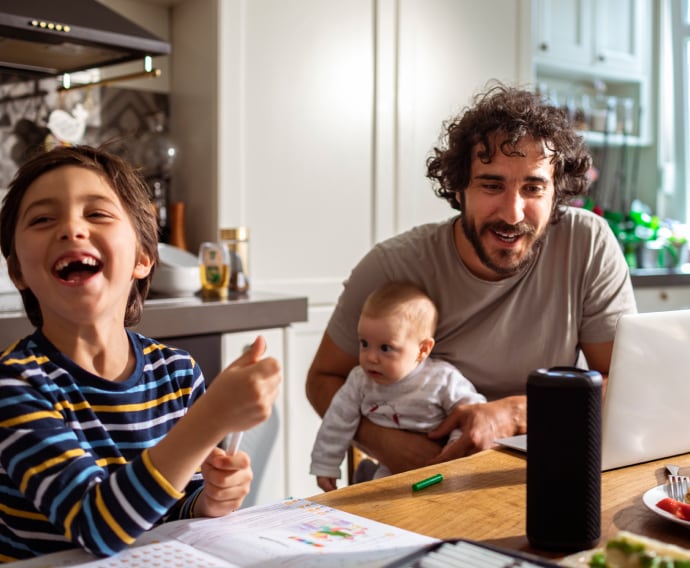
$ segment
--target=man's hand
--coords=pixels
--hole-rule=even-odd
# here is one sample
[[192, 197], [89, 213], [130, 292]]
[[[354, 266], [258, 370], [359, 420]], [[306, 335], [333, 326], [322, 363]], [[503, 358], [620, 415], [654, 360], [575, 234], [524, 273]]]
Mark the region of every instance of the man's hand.
[[425, 434], [417, 433], [379, 426], [366, 419], [362, 419], [355, 439], [365, 452], [383, 463], [394, 473], [398, 473], [425, 466], [434, 457], [439, 454], [441, 447], [440, 442], [431, 439]]
[[493, 447], [495, 439], [526, 433], [526, 396], [513, 396], [491, 402], [456, 406], [451, 413], [441, 424], [437, 429], [429, 433], [429, 437], [433, 439], [440, 439], [450, 434], [454, 429], [459, 428], [463, 434], [454, 442], [449, 444], [437, 455], [424, 465], [439, 463], [472, 454]]
[[249, 492], [253, 475], [250, 465], [250, 458], [245, 452], [239, 452], [231, 456], [219, 448], [214, 448], [202, 465], [201, 469], [204, 480], [204, 486], [195, 504], [193, 513], [195, 517], [220, 517], [238, 509]]

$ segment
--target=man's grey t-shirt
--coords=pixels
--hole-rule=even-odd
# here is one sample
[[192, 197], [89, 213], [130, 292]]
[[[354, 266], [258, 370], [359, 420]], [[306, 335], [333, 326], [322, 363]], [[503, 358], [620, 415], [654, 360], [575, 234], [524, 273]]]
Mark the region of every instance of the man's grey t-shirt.
[[375, 245], [351, 272], [326, 330], [336, 345], [354, 356], [358, 354], [357, 324], [363, 301], [369, 293], [388, 281], [401, 280], [413, 282], [425, 290], [440, 310], [433, 357], [451, 362], [490, 400], [525, 392], [527, 376], [533, 369], [561, 365], [575, 365], [578, 361], [580, 343], [606, 343], [614, 338], [617, 321], [622, 314], [637, 311], [628, 269], [616, 238], [604, 219], [586, 210], [569, 207], [560, 223], [549, 227], [543, 246], [530, 265], [514, 275], [499, 281], [485, 281], [473, 275], [460, 258], [453, 240], [453, 224], [458, 217], [439, 223], [423, 225]]

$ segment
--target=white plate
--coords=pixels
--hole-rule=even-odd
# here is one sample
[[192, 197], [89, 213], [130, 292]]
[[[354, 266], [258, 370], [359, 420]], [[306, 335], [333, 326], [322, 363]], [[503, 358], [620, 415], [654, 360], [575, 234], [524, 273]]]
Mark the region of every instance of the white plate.
[[683, 520], [668, 512], [663, 510], [656, 506], [659, 501], [665, 498], [669, 497], [665, 484], [650, 489], [643, 494], [643, 503], [653, 512], [671, 521], [690, 527], [690, 521]]

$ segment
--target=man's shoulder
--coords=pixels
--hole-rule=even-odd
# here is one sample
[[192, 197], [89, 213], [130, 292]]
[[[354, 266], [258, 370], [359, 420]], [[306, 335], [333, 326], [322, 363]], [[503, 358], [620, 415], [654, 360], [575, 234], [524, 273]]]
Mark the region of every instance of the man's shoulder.
[[567, 242], [576, 241], [581, 244], [590, 243], [597, 248], [610, 239], [614, 239], [614, 235], [607, 222], [603, 217], [591, 211], [585, 209], [574, 207], [567, 207], [562, 218], [552, 227], [550, 240], [559, 248], [564, 240]]
[[576, 230], [600, 230], [603, 228], [608, 228], [608, 223], [603, 217], [589, 210], [571, 206], [566, 208], [564, 216], [556, 226], [562, 225], [572, 227]]
[[374, 246], [372, 250], [385, 255], [390, 254], [394, 254], [397, 256], [412, 255], [416, 255], [418, 251], [426, 249], [435, 250], [445, 246], [451, 246], [453, 242], [452, 235], [452, 231], [453, 223], [455, 218], [451, 218], [443, 221], [418, 225], [379, 242]]

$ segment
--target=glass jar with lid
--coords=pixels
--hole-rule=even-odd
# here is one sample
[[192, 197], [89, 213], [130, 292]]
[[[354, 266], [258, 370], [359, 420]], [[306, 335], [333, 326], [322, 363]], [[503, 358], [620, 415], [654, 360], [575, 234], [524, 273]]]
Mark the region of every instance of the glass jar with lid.
[[249, 289], [249, 228], [242, 226], [239, 227], [220, 229], [220, 239], [228, 251], [229, 256], [230, 268], [229, 291], [232, 293], [246, 293]]

